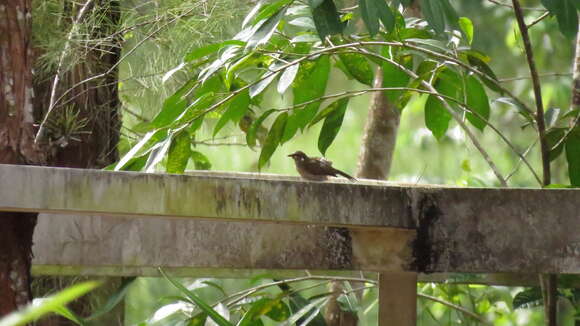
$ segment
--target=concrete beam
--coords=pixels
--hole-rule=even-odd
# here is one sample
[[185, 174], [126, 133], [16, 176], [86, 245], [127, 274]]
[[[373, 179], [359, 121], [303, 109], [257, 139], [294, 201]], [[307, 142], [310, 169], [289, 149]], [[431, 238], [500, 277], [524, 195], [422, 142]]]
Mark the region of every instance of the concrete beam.
[[[2, 165], [0, 169], [0, 211], [28, 211], [88, 215], [124, 215], [128, 217], [190, 217], [198, 220], [279, 223], [287, 224], [263, 233], [263, 245], [276, 247], [278, 233], [299, 234], [304, 232], [304, 225], [316, 225], [322, 228], [302, 250], [310, 250], [314, 244], [332, 242], [331, 246], [342, 247], [323, 230], [328, 227], [343, 228], [340, 232], [354, 238], [355, 231], [361, 228], [370, 230], [362, 239], [372, 239], [372, 232], [387, 232], [385, 228], [416, 230], [416, 239], [410, 245], [408, 237], [402, 237], [412, 254], [395, 265], [404, 269], [417, 272], [512, 273], [580, 273], [580, 233], [577, 228], [580, 217], [580, 190], [488, 189], [398, 185], [382, 182], [308, 182], [285, 176], [267, 177], [260, 175], [197, 172], [189, 176]], [[357, 269], [363, 265], [353, 257], [348, 264], [341, 264], [339, 257], [327, 257], [327, 263], [322, 263], [320, 268]], [[379, 262], [377, 269], [389, 258], [381, 257], [379, 249], [369, 257]], [[237, 235], [252, 234], [259, 224], [251, 223], [253, 227], [245, 231], [231, 231]], [[264, 268], [295, 268], [290, 265], [272, 263]], [[376, 248], [394, 244], [380, 241]], [[283, 247], [270, 258], [281, 257]], [[247, 264], [240, 267], [259, 268], [256, 264]], [[365, 244], [367, 250], [373, 250], [373, 244]], [[288, 231], [298, 223], [303, 227]], [[313, 256], [314, 261], [324, 262], [321, 258]], [[213, 226], [216, 233], [222, 229]], [[387, 269], [396, 269], [387, 263]]]

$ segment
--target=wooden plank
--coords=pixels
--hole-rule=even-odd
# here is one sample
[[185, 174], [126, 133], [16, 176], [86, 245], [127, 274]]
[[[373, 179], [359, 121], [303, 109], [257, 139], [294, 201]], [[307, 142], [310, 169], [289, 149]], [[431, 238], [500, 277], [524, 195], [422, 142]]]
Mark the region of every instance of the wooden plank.
[[389, 326], [393, 325], [404, 326], [415, 326], [417, 319], [417, 273], [407, 272], [400, 273], [395, 272], [391, 273], [386, 272], [384, 273], [379, 273], [379, 326]]

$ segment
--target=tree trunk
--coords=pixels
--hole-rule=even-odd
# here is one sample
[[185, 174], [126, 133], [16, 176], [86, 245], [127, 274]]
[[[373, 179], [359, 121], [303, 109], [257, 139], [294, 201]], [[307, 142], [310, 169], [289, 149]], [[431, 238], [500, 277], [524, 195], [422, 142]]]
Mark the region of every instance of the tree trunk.
[[[59, 82], [56, 86], [56, 99], [72, 88], [66, 96], [57, 103], [48, 118], [46, 137], [42, 140], [51, 148], [48, 165], [59, 167], [88, 168], [102, 168], [118, 160], [117, 146], [120, 130], [120, 102], [118, 96], [118, 69], [114, 68], [120, 58], [121, 39], [114, 39], [82, 51], [83, 59], [73, 67], [66, 67], [61, 71]], [[92, 27], [93, 34], [86, 36], [93, 40], [103, 39], [117, 31], [120, 21], [120, 5], [118, 0], [95, 0], [90, 10], [105, 18], [101, 20], [105, 25]], [[88, 296], [83, 297], [70, 304], [69, 308], [78, 315], [86, 317], [94, 312], [95, 308], [103, 305], [109, 297], [115, 293], [122, 284], [122, 278], [107, 278], [105, 284], [94, 291]], [[41, 121], [48, 110], [54, 76], [59, 72], [53, 71], [49, 75], [37, 79], [34, 88], [36, 96], [34, 104], [37, 120]], [[51, 292], [58, 291], [79, 281], [79, 277], [43, 276], [35, 279], [34, 291], [36, 295], [43, 296]], [[114, 309], [94, 322], [105, 325], [123, 325], [124, 306], [120, 304]], [[63, 9], [63, 15], [71, 19], [63, 19], [63, 30], [72, 28], [79, 8], [75, 5]], [[41, 326], [61, 325], [74, 325], [76, 324], [56, 314], [39, 322]], [[53, 225], [49, 221], [40, 220], [37, 227], [45, 229], [67, 227], [64, 225]], [[71, 218], [66, 223], [84, 223], [84, 219]], [[104, 75], [88, 82], [82, 82], [93, 75]], [[37, 57], [43, 54], [40, 48], [35, 48]]]
[[[34, 143], [32, 93], [32, 75], [30, 42], [31, 24], [30, 13], [31, 5], [30, 0], [0, 0], [0, 164], [31, 164], [43, 162], [43, 155]], [[0, 221], [3, 233], [0, 239], [0, 316], [5, 315], [25, 305], [31, 300], [30, 282], [30, 274], [32, 235], [36, 221], [36, 214], [30, 213], [8, 213], [0, 213]]]
[[[369, 110], [359, 157], [356, 176], [360, 178], [375, 179], [383, 180], [388, 178], [393, 158], [400, 118], [399, 110], [387, 99], [385, 92], [373, 92], [372, 97], [371, 106]], [[373, 87], [378, 88], [382, 87], [383, 77], [382, 69], [378, 68], [376, 74]]]

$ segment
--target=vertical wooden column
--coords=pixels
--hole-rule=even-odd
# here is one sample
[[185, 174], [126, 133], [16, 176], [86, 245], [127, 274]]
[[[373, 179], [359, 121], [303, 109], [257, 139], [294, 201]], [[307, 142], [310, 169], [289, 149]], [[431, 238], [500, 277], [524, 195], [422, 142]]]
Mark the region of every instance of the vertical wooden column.
[[417, 308], [417, 273], [409, 272], [398, 272], [396, 273], [379, 273], [379, 326], [415, 326], [417, 318], [416, 310]]

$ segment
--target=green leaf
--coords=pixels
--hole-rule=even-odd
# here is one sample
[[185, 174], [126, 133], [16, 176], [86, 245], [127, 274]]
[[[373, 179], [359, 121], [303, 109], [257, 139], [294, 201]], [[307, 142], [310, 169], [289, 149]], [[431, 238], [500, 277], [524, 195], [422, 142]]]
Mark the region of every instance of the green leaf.
[[556, 16], [559, 26], [560, 31], [568, 38], [573, 39], [578, 31], [578, 14], [577, 9], [578, 5], [577, 0], [541, 0], [542, 4], [549, 10], [551, 14]]
[[251, 148], [256, 146], [256, 142], [257, 134], [260, 129], [262, 126], [263, 121], [271, 114], [277, 110], [273, 109], [270, 109], [262, 114], [259, 118], [254, 121], [248, 130], [247, 134], [246, 135], [246, 141], [249, 147], [251, 147]]
[[260, 319], [261, 316], [269, 316], [272, 320], [280, 322], [286, 320], [290, 315], [290, 311], [288, 307], [281, 299], [262, 298], [252, 303], [250, 309], [244, 315], [240, 321], [236, 326], [247, 326], [254, 325], [254, 322]]
[[288, 112], [284, 112], [277, 117], [272, 126], [269, 132], [261, 151], [258, 163], [258, 169], [262, 168], [269, 160], [272, 155], [280, 143], [284, 130], [288, 116]]
[[272, 16], [265, 21], [256, 31], [249, 39], [246, 46], [247, 49], [252, 49], [259, 45], [267, 43], [270, 38], [276, 29], [281, 19], [285, 15], [286, 8], [282, 8], [277, 14]]
[[247, 43], [239, 40], [227, 40], [222, 42], [208, 45], [195, 49], [186, 54], [184, 58], [184, 62], [190, 62], [216, 52], [227, 46], [245, 46]]
[[386, 0], [369, 0], [369, 7], [372, 10], [376, 10], [378, 14], [380, 20], [383, 24], [384, 28], [388, 31], [393, 31], [395, 24], [395, 17], [393, 13], [387, 4]]
[[210, 161], [209, 160], [205, 155], [200, 152], [196, 151], [192, 151], [191, 153], [191, 157], [194, 162], [195, 169], [198, 170], [210, 170], [212, 166]]
[[[383, 77], [382, 88], [397, 87], [406, 87], [409, 83], [410, 78], [408, 74], [407, 74], [397, 67], [391, 63], [385, 61], [382, 65]], [[385, 91], [386, 95], [388, 99], [391, 103], [396, 103], [397, 100], [404, 91]], [[413, 57], [411, 55], [407, 55], [400, 58], [398, 63], [410, 69], [412, 68], [412, 61]]]
[[61, 307], [91, 291], [102, 284], [99, 282], [90, 281], [74, 285], [51, 296], [47, 297], [42, 300], [42, 304], [38, 305], [34, 305], [30, 304], [16, 312], [11, 313], [7, 315], [0, 320], [0, 326], [14, 326], [25, 325], [34, 321], [49, 313], [56, 311]]
[[188, 323], [187, 326], [204, 326], [206, 323], [207, 318], [207, 314], [203, 313], [199, 313], [196, 315], [187, 321], [189, 322]]
[[436, 139], [440, 140], [442, 136], [446, 133], [449, 123], [452, 118], [450, 114], [443, 105], [437, 97], [430, 94], [425, 105], [425, 122], [426, 126], [432, 133]]
[[459, 18], [455, 10], [450, 4], [448, 0], [438, 0], [443, 7], [447, 21], [448, 24], [454, 27], [458, 27], [458, 22]]
[[213, 134], [214, 138], [220, 130], [230, 121], [235, 123], [239, 122], [244, 115], [247, 111], [249, 107], [250, 100], [250, 96], [248, 90], [243, 90], [240, 94], [236, 95], [229, 105], [226, 111], [222, 115], [218, 121], [214, 129]]
[[149, 127], [152, 129], [159, 128], [167, 126], [176, 120], [179, 115], [183, 113], [187, 106], [187, 99], [184, 98], [185, 95], [191, 91], [196, 82], [192, 79], [179, 89], [172, 95], [165, 100], [162, 108], [160, 111], [151, 122]]
[[440, 0], [422, 0], [421, 7], [422, 13], [429, 25], [429, 26], [433, 28], [437, 34], [441, 34], [445, 31], [445, 27], [446, 15], [444, 6]]
[[277, 90], [279, 94], [283, 95], [293, 82], [298, 72], [299, 68], [299, 64], [295, 64], [290, 66], [283, 71], [281, 75], [277, 86]]
[[204, 93], [192, 103], [183, 111], [181, 115], [177, 117], [171, 125], [172, 128], [177, 128], [194, 120], [198, 118], [204, 109], [208, 108], [214, 101], [215, 97], [213, 93]]
[[374, 0], [359, 0], [359, 6], [362, 18], [371, 36], [372, 37], [378, 33], [379, 29], [379, 15], [378, 11], [374, 7]]
[[345, 97], [334, 102], [329, 106], [336, 106], [336, 109], [332, 110], [328, 115], [324, 121], [322, 128], [319, 135], [318, 142], [318, 148], [322, 155], [325, 155], [327, 148], [331, 145], [339, 131], [341, 127], [349, 100], [349, 98]]
[[166, 165], [166, 172], [171, 173], [182, 174], [184, 171], [191, 155], [191, 139], [190, 135], [187, 130], [181, 130], [172, 137], [172, 141], [168, 153], [168, 157]]
[[[325, 55], [320, 57], [310, 69], [300, 69], [298, 75], [293, 83], [294, 105], [298, 105], [318, 98], [324, 95], [330, 71], [330, 57]], [[307, 105], [302, 109], [295, 110], [298, 127], [302, 129], [309, 123], [316, 114], [320, 105], [319, 101]]]
[[326, 36], [331, 35], [340, 34], [345, 29], [346, 24], [340, 21], [340, 17], [334, 2], [333, 0], [323, 0], [320, 4], [319, 1], [311, 1], [310, 5], [312, 9], [312, 15], [317, 32], [321, 40], [324, 40]]
[[463, 17], [459, 18], [459, 24], [463, 33], [465, 36], [467, 40], [468, 44], [472, 45], [474, 29], [472, 21], [468, 18], [466, 17]]
[[324, 1], [325, 0], [309, 0], [309, 6], [314, 9], [321, 5]]
[[342, 53], [338, 55], [341, 61], [350, 74], [361, 83], [372, 87], [374, 79], [374, 74], [369, 62], [368, 61], [365, 56], [357, 53]]
[[542, 295], [541, 291], [539, 287], [534, 287], [522, 291], [516, 294], [513, 300], [513, 305], [514, 309], [533, 307], [542, 306]]
[[465, 86], [466, 98], [466, 105], [477, 114], [469, 112], [466, 113], [466, 117], [470, 123], [480, 130], [483, 131], [483, 130], [487, 124], [490, 114], [489, 100], [487, 96], [484, 88], [475, 76], [471, 75], [467, 77]]
[[558, 108], [549, 108], [545, 111], [544, 115], [545, 125], [547, 129], [551, 128], [555, 125], [558, 120], [559, 115], [561, 110]]
[[[549, 155], [550, 161], [552, 161], [558, 157], [563, 151], [565, 143], [561, 141], [564, 136], [566, 132], [566, 128], [553, 128], [547, 132], [545, 136], [548, 147], [551, 149]], [[560, 144], [555, 148], [553, 147], [557, 145], [555, 144]]]
[[123, 301], [130, 287], [136, 279], [136, 277], [129, 277], [127, 278], [123, 278], [122, 282], [118, 289], [108, 298], [104, 305], [93, 312], [89, 317], [85, 318], [85, 321], [90, 321], [95, 320], [108, 313], [114, 309], [119, 303]]
[[566, 159], [567, 159], [570, 182], [573, 187], [580, 187], [580, 127], [576, 126], [574, 130], [570, 133], [565, 141]]
[[204, 312], [219, 326], [233, 326], [233, 324], [228, 321], [200, 298], [192, 292], [188, 290], [182, 284], [170, 277], [160, 268], [159, 270], [162, 275], [177, 289], [186, 296], [200, 308]]
[[285, 6], [294, 1], [295, 0], [280, 0], [266, 6], [260, 10], [258, 14], [254, 19], [254, 23], [256, 23], [263, 19], [265, 19], [271, 17], [274, 13], [279, 12], [280, 9]]
[[479, 77], [482, 81], [487, 87], [496, 92], [502, 94], [503, 92], [496, 84], [489, 80], [490, 79], [496, 81], [498, 80], [496, 75], [491, 68], [481, 57], [477, 51], [469, 50], [462, 53], [466, 55], [467, 60], [470, 65], [474, 67], [489, 78]]

